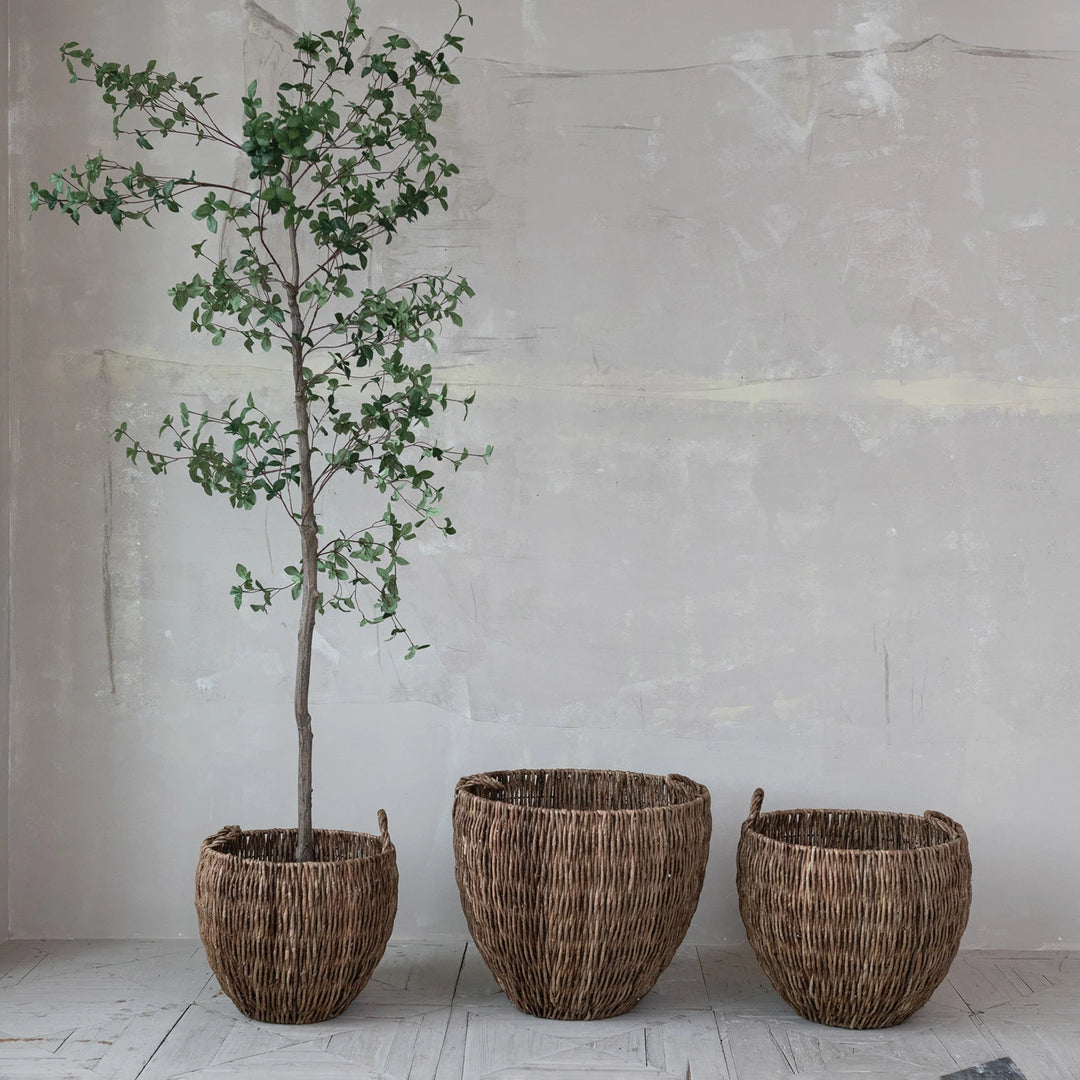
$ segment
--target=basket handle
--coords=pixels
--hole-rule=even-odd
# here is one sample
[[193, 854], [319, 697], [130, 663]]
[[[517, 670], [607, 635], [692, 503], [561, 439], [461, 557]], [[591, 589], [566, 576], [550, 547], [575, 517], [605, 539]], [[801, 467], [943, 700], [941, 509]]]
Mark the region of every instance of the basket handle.
[[380, 832], [380, 837], [383, 851], [386, 851], [393, 847], [388, 828], [388, 822], [387, 815], [384, 809], [379, 809], [377, 813]]
[[229, 825], [222, 828], [203, 842], [206, 847], [212, 850], [220, 850], [224, 847], [238, 842], [242, 829], [237, 825]]
[[679, 790], [693, 792], [699, 787], [696, 783], [685, 775], [673, 773], [668, 773], [664, 779], [666, 784], [669, 789]]
[[746, 822], [749, 825], [754, 825], [758, 820], [763, 802], [764, 796], [763, 788], [757, 787], [754, 792], [751, 801], [750, 812]]
[[494, 793], [503, 793], [506, 789], [506, 783], [489, 774], [482, 773], [462, 778], [457, 785], [459, 790], [466, 790], [475, 793], [485, 792]]
[[926, 810], [923, 815], [924, 819], [939, 825], [948, 833], [951, 839], [955, 839], [959, 837], [967, 837], [961, 825], [953, 819], [938, 811], [930, 810]]

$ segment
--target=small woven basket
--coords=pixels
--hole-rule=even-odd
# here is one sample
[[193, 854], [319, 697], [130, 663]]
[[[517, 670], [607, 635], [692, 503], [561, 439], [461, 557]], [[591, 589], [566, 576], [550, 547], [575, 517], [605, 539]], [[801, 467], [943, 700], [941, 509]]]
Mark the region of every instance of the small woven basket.
[[779, 995], [802, 1017], [818, 1023], [853, 1029], [882, 1028], [902, 1023], [926, 1003], [948, 973], [967, 923], [971, 897], [971, 866], [966, 835], [958, 823], [933, 810], [918, 815], [854, 810], [786, 810], [760, 814], [764, 792], [757, 788], [740, 836], [737, 859], [737, 885], [740, 909], [747, 936], [761, 966]]
[[212, 969], [223, 991], [242, 1013], [255, 1020], [284, 1024], [314, 1023], [339, 1015], [364, 987], [385, 950], [396, 914], [398, 877], [395, 850], [388, 833], [386, 814], [379, 810], [380, 836], [353, 832], [314, 830], [314, 861], [294, 862], [296, 830], [241, 831], [236, 825], [227, 827], [203, 841], [196, 873], [196, 906], [201, 937]]
[[658, 776], [630, 772], [562, 769], [493, 772], [462, 778], [456, 786], [453, 819], [456, 877], [470, 933], [492, 974], [516, 1008], [544, 1018], [586, 1020], [610, 1017], [630, 1010], [648, 993], [684, 938], [697, 904], [707, 863], [711, 825], [709, 792], [704, 786], [680, 775]]

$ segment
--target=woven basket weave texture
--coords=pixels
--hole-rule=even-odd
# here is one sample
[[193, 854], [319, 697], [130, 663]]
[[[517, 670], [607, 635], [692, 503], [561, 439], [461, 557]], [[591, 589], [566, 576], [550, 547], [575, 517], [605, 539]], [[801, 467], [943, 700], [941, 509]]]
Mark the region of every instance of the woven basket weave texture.
[[196, 873], [196, 903], [201, 937], [212, 969], [222, 989], [244, 1015], [263, 1022], [293, 1024], [314, 1023], [339, 1015], [361, 991], [384, 952], [396, 915], [398, 878], [395, 851], [387, 830], [385, 813], [379, 812], [381, 835], [325, 830], [314, 830], [314, 861], [296, 863], [293, 858], [297, 830], [243, 831], [232, 825], [203, 841]]
[[903, 1022], [922, 1007], [947, 975], [967, 923], [971, 897], [971, 866], [966, 835], [958, 823], [933, 810], [917, 815], [861, 810], [786, 810], [760, 814], [763, 793], [758, 788], [741, 834], [737, 858], [737, 885], [742, 921], [759, 963], [781, 997], [806, 1020], [846, 1028], [884, 1028]]
[[491, 772], [461, 779], [456, 788], [453, 817], [456, 877], [471, 936], [494, 977], [516, 1007], [539, 1017], [582, 1020], [612, 1017], [633, 1008], [651, 989], [684, 938], [697, 905], [708, 859], [711, 820], [709, 791], [683, 775], [657, 776], [623, 771], [558, 769]]

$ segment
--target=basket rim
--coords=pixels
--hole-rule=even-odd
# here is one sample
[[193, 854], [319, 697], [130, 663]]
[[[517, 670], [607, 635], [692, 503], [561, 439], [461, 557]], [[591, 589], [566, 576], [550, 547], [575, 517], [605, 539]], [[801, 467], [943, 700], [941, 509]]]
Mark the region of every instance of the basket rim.
[[[707, 786], [681, 774], [656, 774], [630, 770], [594, 768], [523, 768], [486, 770], [460, 778], [455, 787], [455, 799], [466, 798], [475, 800], [482, 805], [502, 808], [513, 813], [578, 816], [593, 815], [643, 815], [675, 812], [699, 808], [712, 799]], [[628, 807], [614, 809], [594, 808], [570, 808], [519, 804], [492, 798], [486, 793], [465, 786], [468, 782], [481, 777], [496, 779], [501, 776], [511, 776], [537, 772], [590, 776], [619, 774], [632, 777], [666, 782], [674, 778], [694, 788], [692, 797], [678, 802], [634, 808]]]
[[[312, 868], [338, 866], [358, 862], [368, 862], [387, 857], [396, 857], [396, 850], [392, 841], [388, 841], [382, 848], [371, 853], [336, 859], [313, 859], [301, 862], [290, 859], [269, 859], [248, 857], [213, 846], [213, 841], [222, 839], [226, 832], [235, 829], [234, 835], [239, 837], [256, 833], [282, 833], [295, 835], [298, 831], [295, 827], [275, 827], [240, 829], [236, 827], [228, 826], [205, 838], [200, 845], [200, 857], [210, 856], [243, 865], [254, 865], [262, 867], [295, 868], [298, 873], [305, 867]], [[379, 843], [383, 840], [380, 835], [354, 830], [317, 828], [312, 830], [314, 836], [329, 834], [362, 838]]]
[[[963, 846], [967, 839], [962, 828], [957, 822], [958, 834], [949, 836], [944, 825], [925, 814], [895, 811], [865, 810], [849, 808], [798, 808], [762, 812], [755, 819], [744, 821], [740, 839], [750, 835], [763, 843], [794, 851], [826, 852], [854, 858], [867, 855], [885, 855], [895, 857], [911, 857], [923, 852], [929, 852], [948, 848], [952, 845]], [[893, 848], [850, 848], [836, 847], [820, 844], [802, 844], [765, 835], [757, 826], [763, 819], [789, 815], [794, 813], [815, 814], [857, 814], [881, 818], [904, 819], [930, 824], [942, 832], [943, 838], [940, 842], [913, 847]]]

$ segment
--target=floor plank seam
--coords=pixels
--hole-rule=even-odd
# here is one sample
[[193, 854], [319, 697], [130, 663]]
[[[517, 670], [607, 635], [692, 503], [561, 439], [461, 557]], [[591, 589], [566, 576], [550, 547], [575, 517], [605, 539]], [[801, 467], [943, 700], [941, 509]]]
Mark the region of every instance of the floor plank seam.
[[712, 1007], [712, 996], [708, 987], [708, 980], [704, 968], [700, 946], [695, 946], [694, 951], [697, 962], [698, 970], [701, 977], [703, 987], [705, 988], [705, 998]]
[[1006, 1056], [1006, 1049], [1001, 1043], [991, 1029], [988, 1027], [983, 1019], [983, 1010], [976, 1011], [978, 1012], [973, 1012], [971, 1018], [974, 1025], [979, 1031], [983, 1038], [987, 1041], [988, 1045], [996, 1050], [1000, 1056]]
[[187, 1014], [195, 1005], [195, 1001], [193, 1000], [187, 1004], [162, 1038], [152, 1053], [134, 1076], [134, 1080], [138, 1080], [150, 1066], [159, 1052], [170, 1037], [176, 1028]]
[[772, 1024], [767, 1022], [767, 1029], [770, 1037], [783, 1059], [788, 1068], [793, 1075], [797, 1074], [797, 1070], [792, 1060], [792, 1053], [789, 1039], [787, 1049], [780, 1043], [775, 1030]]
[[451, 1007], [455, 1003], [460, 985], [462, 976], [465, 966], [470, 945], [466, 942], [462, 949], [461, 956], [456, 975], [453, 989], [451, 995], [450, 1001]]
[[21, 985], [21, 984], [47, 957], [49, 954], [43, 951], [41, 956], [36, 961], [13, 985]]
[[465, 1080], [466, 1071], [468, 1060], [467, 1050], [469, 1043], [469, 1031], [471, 1015], [468, 1009], [466, 1009], [465, 1016], [465, 1023], [462, 1042], [461, 1061], [461, 1070], [458, 1080]]

